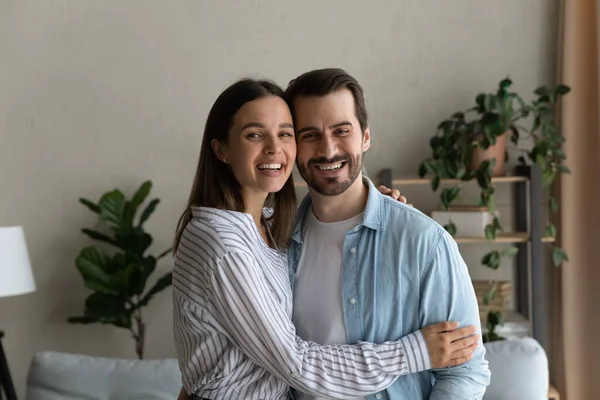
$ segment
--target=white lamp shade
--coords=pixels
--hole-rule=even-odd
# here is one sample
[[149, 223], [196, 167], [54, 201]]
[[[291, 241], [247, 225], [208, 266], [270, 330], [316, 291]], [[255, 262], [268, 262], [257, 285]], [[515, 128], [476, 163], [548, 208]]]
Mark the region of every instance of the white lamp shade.
[[35, 291], [36, 289], [23, 230], [21, 226], [14, 226], [12, 227], [0, 227], [0, 297], [6, 297], [24, 294]]

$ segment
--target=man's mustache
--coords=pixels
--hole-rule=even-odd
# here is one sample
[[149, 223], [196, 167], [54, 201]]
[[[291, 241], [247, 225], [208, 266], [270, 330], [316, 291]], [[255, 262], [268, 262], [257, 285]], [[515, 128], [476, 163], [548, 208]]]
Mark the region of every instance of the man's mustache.
[[337, 155], [332, 158], [319, 157], [310, 159], [307, 163], [308, 167], [316, 164], [328, 164], [340, 162], [348, 162], [350, 158], [349, 154], [345, 153], [347, 154], [341, 155]]

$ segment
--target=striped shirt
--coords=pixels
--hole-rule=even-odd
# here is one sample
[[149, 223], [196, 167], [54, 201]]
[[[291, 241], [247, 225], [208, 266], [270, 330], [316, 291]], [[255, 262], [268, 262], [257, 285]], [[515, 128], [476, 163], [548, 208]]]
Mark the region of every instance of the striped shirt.
[[301, 391], [325, 398], [336, 399], [365, 396], [383, 389], [392, 384], [398, 376], [421, 371], [427, 367], [421, 363], [407, 362], [424, 356], [429, 359], [423, 335], [418, 331], [397, 341], [378, 344], [360, 342], [354, 345], [337, 344], [323, 346], [299, 339], [292, 321], [292, 292], [289, 280], [286, 253], [278, 252], [265, 244], [250, 214], [206, 208], [193, 208], [193, 219], [186, 226], [176, 253], [173, 275], [174, 311], [174, 333], [183, 385], [187, 392], [211, 399], [283, 400], [287, 398], [291, 386]]

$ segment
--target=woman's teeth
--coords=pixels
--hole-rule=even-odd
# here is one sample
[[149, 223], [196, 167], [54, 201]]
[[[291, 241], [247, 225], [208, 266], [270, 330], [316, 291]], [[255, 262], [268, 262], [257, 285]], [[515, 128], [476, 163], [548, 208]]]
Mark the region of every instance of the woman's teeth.
[[260, 164], [256, 167], [260, 170], [277, 170], [281, 169], [282, 165], [282, 164], [278, 163], [280, 164]]

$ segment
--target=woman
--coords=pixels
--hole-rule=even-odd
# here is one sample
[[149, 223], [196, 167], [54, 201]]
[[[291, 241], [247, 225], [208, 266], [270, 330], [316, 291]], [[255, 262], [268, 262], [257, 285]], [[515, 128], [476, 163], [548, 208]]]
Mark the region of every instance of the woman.
[[[296, 195], [291, 175], [296, 155], [296, 146], [291, 114], [279, 87], [270, 82], [245, 79], [233, 84], [220, 95], [211, 109], [206, 124], [198, 167], [187, 207], [179, 222], [175, 244], [176, 251], [173, 277], [174, 297], [174, 330], [184, 389], [180, 398], [185, 398], [185, 392], [194, 394], [195, 398], [220, 399], [286, 399], [291, 387], [316, 396], [341, 399], [368, 395], [386, 388], [400, 375], [467, 362], [476, 345], [476, 337], [462, 338], [476, 331], [471, 327], [449, 333], [439, 333], [456, 327], [446, 323], [425, 328], [395, 342], [321, 346], [297, 338], [292, 320], [292, 291], [289, 283], [285, 248], [289, 239], [296, 206]], [[415, 346], [424, 350], [430, 359], [418, 365], [409, 365], [406, 356]], [[273, 208], [267, 219], [263, 210], [265, 206]]]

